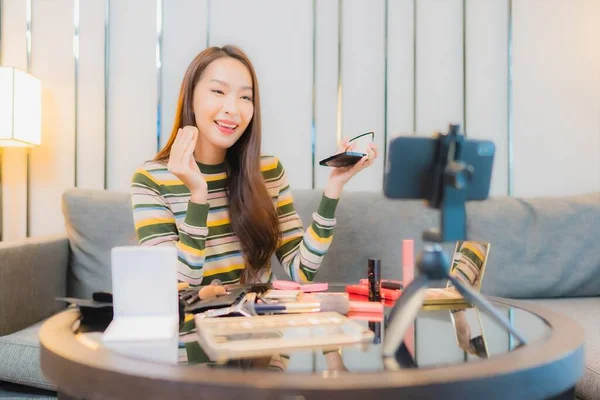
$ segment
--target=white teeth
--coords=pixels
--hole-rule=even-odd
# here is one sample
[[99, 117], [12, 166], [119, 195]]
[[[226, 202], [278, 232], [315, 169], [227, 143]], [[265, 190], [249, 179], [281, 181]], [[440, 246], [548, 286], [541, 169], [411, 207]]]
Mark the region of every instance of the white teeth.
[[217, 124], [223, 127], [230, 129], [234, 129], [238, 126], [234, 124], [235, 125], [226, 124], [218, 121], [215, 121]]

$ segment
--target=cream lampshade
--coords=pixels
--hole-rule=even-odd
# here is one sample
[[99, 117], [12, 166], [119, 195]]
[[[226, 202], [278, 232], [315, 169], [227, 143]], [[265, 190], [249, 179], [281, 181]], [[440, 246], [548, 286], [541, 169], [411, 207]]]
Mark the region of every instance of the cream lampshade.
[[0, 67], [0, 147], [26, 147], [41, 145], [41, 84], [40, 80], [21, 70], [11, 67]]

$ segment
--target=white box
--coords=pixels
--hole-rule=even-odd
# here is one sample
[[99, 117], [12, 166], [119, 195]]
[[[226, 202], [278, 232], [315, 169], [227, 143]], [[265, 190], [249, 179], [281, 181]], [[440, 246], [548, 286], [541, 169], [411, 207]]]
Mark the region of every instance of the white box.
[[127, 246], [113, 248], [111, 254], [112, 285], [114, 316], [113, 320], [102, 336], [102, 345], [120, 354], [147, 360], [169, 363], [177, 363], [179, 338], [178, 331], [179, 320], [176, 266], [177, 262], [177, 250], [173, 247], [157, 247]]

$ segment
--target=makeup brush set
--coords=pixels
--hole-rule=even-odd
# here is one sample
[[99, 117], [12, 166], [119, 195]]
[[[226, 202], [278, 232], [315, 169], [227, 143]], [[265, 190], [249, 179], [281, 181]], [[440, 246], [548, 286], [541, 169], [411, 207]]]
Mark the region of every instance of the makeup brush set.
[[330, 293], [326, 292], [316, 293], [306, 293], [299, 290], [287, 290], [269, 289], [260, 293], [243, 287], [229, 289], [225, 295], [210, 299], [197, 301], [191, 306], [186, 308], [186, 312], [194, 314], [196, 319], [213, 318], [227, 316], [243, 316], [247, 317], [271, 314], [291, 314], [325, 312], [336, 312], [345, 316], [351, 312], [372, 313], [379, 315], [383, 315], [383, 304], [376, 302], [350, 301], [348, 293]]

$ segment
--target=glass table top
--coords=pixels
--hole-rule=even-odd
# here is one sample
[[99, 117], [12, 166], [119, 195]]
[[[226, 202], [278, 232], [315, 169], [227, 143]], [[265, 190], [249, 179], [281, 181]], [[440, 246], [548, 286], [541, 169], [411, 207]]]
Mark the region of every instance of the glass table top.
[[[401, 368], [435, 368], [464, 363], [477, 362], [516, 350], [520, 343], [485, 312], [475, 307], [460, 308], [447, 306], [422, 308], [406, 335], [403, 344], [396, 354], [396, 360]], [[269, 356], [214, 362], [210, 361], [198, 343], [196, 332], [180, 335], [179, 352], [179, 361], [180, 365], [213, 368], [228, 368], [259, 369], [276, 372], [330, 374], [340, 371], [361, 373], [385, 371], [382, 355], [382, 344], [385, 339], [386, 325], [392, 309], [392, 304], [386, 302], [383, 321], [379, 322], [372, 320], [358, 319], [354, 320], [374, 332], [373, 340], [364, 346], [342, 347], [336, 350], [297, 350]], [[551, 335], [551, 327], [542, 319], [533, 313], [497, 302], [490, 301], [495, 307], [525, 338], [530, 344], [546, 340]], [[101, 345], [101, 332], [81, 325], [75, 332], [78, 340], [87, 346], [98, 349]], [[343, 292], [346, 284], [333, 284], [329, 283], [329, 292]]]

